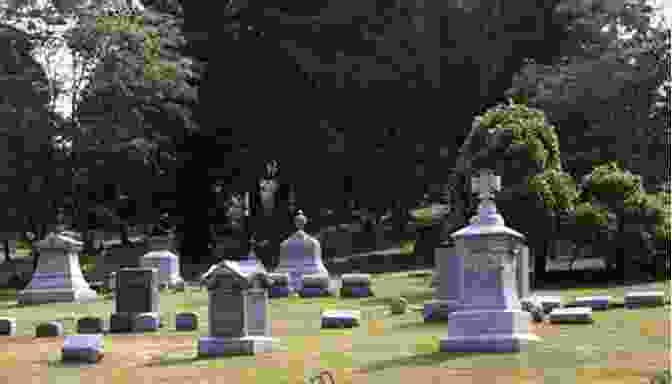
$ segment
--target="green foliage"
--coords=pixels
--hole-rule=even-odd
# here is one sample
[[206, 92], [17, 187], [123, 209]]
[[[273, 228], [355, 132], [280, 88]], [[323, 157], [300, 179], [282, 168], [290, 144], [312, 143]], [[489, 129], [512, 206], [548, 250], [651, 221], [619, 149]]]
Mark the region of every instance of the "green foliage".
[[615, 162], [610, 162], [594, 168], [592, 172], [584, 178], [583, 191], [585, 195], [585, 199], [596, 199], [606, 204], [612, 209], [622, 211], [629, 207], [635, 207], [642, 204], [645, 192], [642, 185], [642, 180], [640, 176], [633, 174], [629, 171], [621, 169]]
[[546, 207], [555, 211], [571, 211], [574, 207], [575, 202], [579, 195], [574, 178], [569, 174], [563, 172], [557, 169], [549, 169], [530, 178], [529, 182], [530, 190], [538, 194], [543, 200]]

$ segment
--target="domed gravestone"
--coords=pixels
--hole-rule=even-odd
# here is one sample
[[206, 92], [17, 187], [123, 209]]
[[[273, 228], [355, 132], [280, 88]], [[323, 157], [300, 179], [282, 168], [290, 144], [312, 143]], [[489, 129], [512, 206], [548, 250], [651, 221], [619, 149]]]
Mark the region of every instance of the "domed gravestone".
[[175, 326], [177, 331], [192, 331], [198, 329], [198, 316], [196, 313], [186, 312], [178, 313], [175, 318]]
[[44, 337], [54, 337], [63, 336], [64, 331], [63, 324], [59, 321], [52, 321], [48, 322], [39, 324], [36, 328], [35, 334], [37, 338]]
[[87, 302], [95, 300], [97, 296], [96, 292], [90, 288], [81, 271], [78, 255], [82, 248], [82, 243], [60, 234], [52, 233], [36, 244], [40, 251], [40, 256], [37, 267], [29, 284], [17, 294], [17, 300], [19, 304], [24, 305], [64, 302]]
[[141, 268], [156, 268], [158, 271], [158, 283], [160, 287], [168, 287], [174, 289], [184, 283], [180, 273], [179, 264], [179, 256], [172, 251], [174, 238], [171, 234], [166, 235], [156, 235], [149, 238], [149, 244], [150, 252], [143, 255], [140, 261]]
[[263, 352], [270, 352], [273, 348], [274, 339], [270, 338], [270, 327], [267, 290], [271, 286], [272, 282], [264, 271], [242, 270], [238, 262], [225, 260], [204, 277], [209, 294], [208, 322], [209, 328], [209, 336], [201, 337], [198, 342], [198, 356], [252, 355]]
[[308, 219], [303, 215], [302, 211], [298, 211], [295, 219], [295, 223], [297, 230], [293, 235], [281, 243], [280, 250], [279, 263], [274, 273], [288, 273], [290, 278], [289, 285], [292, 290], [296, 292], [300, 291], [302, 287], [302, 281], [303, 275], [323, 275], [329, 278], [328, 272], [322, 261], [320, 242], [316, 239], [308, 234], [303, 230]]
[[448, 335], [440, 340], [440, 352], [517, 352], [524, 348], [531, 342], [540, 341], [539, 337], [530, 332], [531, 314], [522, 310], [518, 295], [517, 272], [516, 263], [523, 235], [505, 226], [503, 218], [497, 212], [494, 200], [494, 192], [500, 189], [500, 179], [488, 170], [481, 170], [479, 179], [472, 181], [481, 200], [476, 217], [472, 218], [470, 225], [452, 234], [456, 244], [456, 251], [446, 264], [451, 265], [451, 269], [442, 269], [440, 276], [441, 280], [447, 279], [452, 309], [447, 317]]

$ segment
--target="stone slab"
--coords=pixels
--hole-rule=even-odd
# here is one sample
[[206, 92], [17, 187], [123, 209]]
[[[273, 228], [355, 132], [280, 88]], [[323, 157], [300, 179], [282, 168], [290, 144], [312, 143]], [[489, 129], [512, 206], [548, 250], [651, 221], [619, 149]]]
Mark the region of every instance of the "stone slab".
[[549, 315], [549, 319], [551, 323], [593, 323], [592, 314], [592, 308], [588, 307], [571, 307], [569, 308], [557, 308], [552, 311]]
[[331, 284], [331, 280], [328, 275], [320, 274], [310, 274], [308, 275], [303, 275], [302, 280], [302, 288], [329, 288]]
[[423, 309], [423, 318], [425, 322], [438, 321], [446, 321], [451, 313], [455, 312], [459, 307], [459, 303], [448, 301], [434, 300], [424, 304]]
[[276, 298], [289, 297], [289, 296], [291, 292], [290, 288], [287, 286], [272, 286], [269, 290], [269, 297], [272, 298]]
[[299, 291], [298, 293], [300, 297], [304, 298], [323, 297], [330, 296], [333, 294], [332, 293], [329, 289], [325, 288], [307, 287], [302, 287]]
[[110, 333], [124, 333], [131, 332], [133, 323], [132, 319], [133, 319], [132, 315], [127, 313], [113, 313], [110, 317], [110, 327], [109, 329]]
[[374, 296], [372, 291], [370, 287], [364, 286], [342, 286], [340, 289], [340, 296], [344, 298], [356, 298], [369, 297]]
[[565, 307], [589, 307], [595, 310], [605, 310], [609, 308], [612, 297], [610, 296], [591, 296], [587, 297], [578, 297]]
[[97, 317], [84, 317], [77, 320], [77, 332], [80, 334], [99, 334], [108, 332], [105, 325], [104, 319]]
[[198, 344], [198, 357], [205, 357], [231, 356], [242, 355], [255, 355], [261, 353], [273, 352], [273, 346], [276, 341], [274, 338], [258, 336], [251, 336], [239, 338], [230, 338], [206, 336], [199, 339]]
[[87, 334], [85, 335], [70, 335], [65, 338], [62, 350], [62, 361], [74, 361], [91, 363], [95, 363], [101, 360], [104, 354], [103, 334]]
[[63, 336], [64, 332], [63, 325], [60, 321], [51, 321], [50, 322], [42, 323], [37, 326], [35, 331], [36, 337], [52, 337]]
[[665, 305], [665, 295], [663, 291], [641, 291], [639, 292], [630, 292], [626, 294], [625, 299], [625, 307], [630, 309], [642, 307], [662, 306]]
[[175, 320], [176, 325], [175, 326], [177, 331], [192, 331], [198, 329], [198, 315], [194, 313], [187, 312], [183, 313], [177, 313]]
[[530, 299], [539, 306], [540, 306], [545, 313], [550, 313], [553, 309], [557, 308], [561, 308], [563, 305], [563, 301], [561, 297], [557, 296], [534, 296]]
[[531, 334], [514, 334], [512, 335], [492, 335], [461, 337], [446, 337], [440, 339], [439, 348], [441, 352], [473, 352], [488, 353], [493, 352], [497, 353], [518, 352], [525, 350], [530, 343], [542, 341], [538, 336]]
[[347, 328], [358, 327], [360, 323], [361, 317], [361, 312], [354, 310], [330, 310], [322, 313], [321, 318], [321, 328]]
[[0, 318], [0, 335], [5, 336], [15, 336], [16, 332], [16, 319], [12, 318]]
[[152, 332], [157, 331], [160, 327], [160, 318], [158, 313], [148, 312], [150, 313], [143, 313], [135, 315], [132, 319], [132, 332]]
[[351, 286], [349, 285], [358, 286], [371, 286], [371, 274], [355, 273], [351, 274], [343, 274], [341, 277], [341, 281], [343, 286]]

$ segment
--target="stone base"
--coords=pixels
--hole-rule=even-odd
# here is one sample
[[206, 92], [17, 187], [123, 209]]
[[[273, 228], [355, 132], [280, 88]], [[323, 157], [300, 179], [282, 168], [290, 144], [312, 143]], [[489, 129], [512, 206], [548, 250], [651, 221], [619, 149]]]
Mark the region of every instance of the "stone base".
[[423, 313], [423, 317], [424, 321], [447, 321], [449, 313], [455, 312], [458, 308], [458, 304], [453, 301], [438, 300], [434, 300], [424, 304]]
[[17, 294], [17, 300], [19, 305], [30, 305], [63, 302], [75, 302], [82, 303], [94, 301], [97, 299], [97, 293], [93, 290], [89, 288], [70, 289], [64, 288], [60, 288], [58, 289], [28, 289], [21, 291]]
[[496, 334], [489, 334], [491, 335], [477, 336], [448, 337], [440, 339], [440, 346], [439, 351], [444, 352], [518, 352], [525, 349], [531, 342], [538, 342], [542, 340], [537, 336], [532, 334], [504, 334], [500, 335]]
[[242, 355], [254, 355], [259, 353], [270, 352], [273, 350], [273, 344], [277, 340], [269, 337], [255, 336], [251, 336], [240, 338], [231, 338], [207, 336], [199, 338], [198, 345], [198, 357], [205, 357], [229, 356]]

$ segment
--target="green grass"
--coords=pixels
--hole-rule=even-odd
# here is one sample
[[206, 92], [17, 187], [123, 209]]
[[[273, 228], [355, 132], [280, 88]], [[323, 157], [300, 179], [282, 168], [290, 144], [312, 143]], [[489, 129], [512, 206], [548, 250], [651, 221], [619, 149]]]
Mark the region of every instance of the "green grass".
[[[388, 316], [384, 311], [391, 298], [403, 296], [414, 306], [432, 298], [432, 291], [428, 286], [429, 273], [415, 272], [376, 275], [373, 281], [374, 298], [342, 300], [334, 297], [310, 299], [297, 298], [273, 299], [270, 305], [271, 321], [282, 321], [285, 328], [279, 339], [281, 349], [301, 356], [308, 339], [319, 338], [321, 368], [359, 368], [367, 372], [370, 383], [397, 383], [402, 369], [409, 367], [480, 368], [543, 368], [546, 383], [565, 383], [576, 382], [576, 367], [607, 368], [609, 354], [616, 351], [664, 353], [670, 351], [670, 341], [662, 336], [641, 335], [641, 323], [669, 319], [669, 306], [635, 310], [617, 308], [604, 312], [594, 312], [595, 323], [588, 325], [556, 325], [558, 333], [545, 336], [542, 343], [531, 345], [528, 351], [517, 354], [462, 354], [438, 352], [439, 338], [447, 335], [446, 323], [423, 323], [420, 313], [412, 311], [400, 316]], [[174, 366], [219, 367], [254, 369], [257, 358], [247, 356], [211, 359], [195, 359], [196, 339], [208, 331], [207, 292], [189, 289], [183, 293], [161, 293], [161, 314], [168, 326], [156, 332], [161, 335], [177, 334], [173, 329], [175, 312], [191, 311], [199, 314], [199, 331], [178, 333], [194, 336], [194, 351], [187, 353], [173, 353], [162, 356], [158, 365], [166, 368]], [[91, 315], [108, 317], [114, 309], [114, 300], [101, 300], [86, 306], [64, 303], [17, 308], [13, 290], [0, 291], [0, 316], [15, 317], [17, 321], [17, 335], [34, 335], [35, 325], [44, 321], [63, 319], [66, 334], [74, 334], [76, 318]], [[320, 330], [320, 310], [337, 309], [358, 309], [362, 311], [363, 325], [354, 329]], [[54, 382], [66, 383], [79, 375], [80, 368], [58, 364], [58, 355], [50, 356], [49, 377], [60, 378]], [[576, 296], [608, 294], [621, 301], [626, 289], [617, 287], [606, 289], [574, 289], [563, 292], [566, 300]], [[290, 380], [287, 369], [256, 370], [255, 383], [285, 383]], [[352, 341], [352, 353], [341, 353], [343, 335]], [[369, 320], [377, 320], [381, 328], [378, 335], [370, 334]], [[106, 349], [113, 349], [116, 336], [107, 335]], [[670, 283], [658, 283], [656, 289], [664, 289], [669, 293]], [[633, 360], [633, 368], [639, 368]]]

